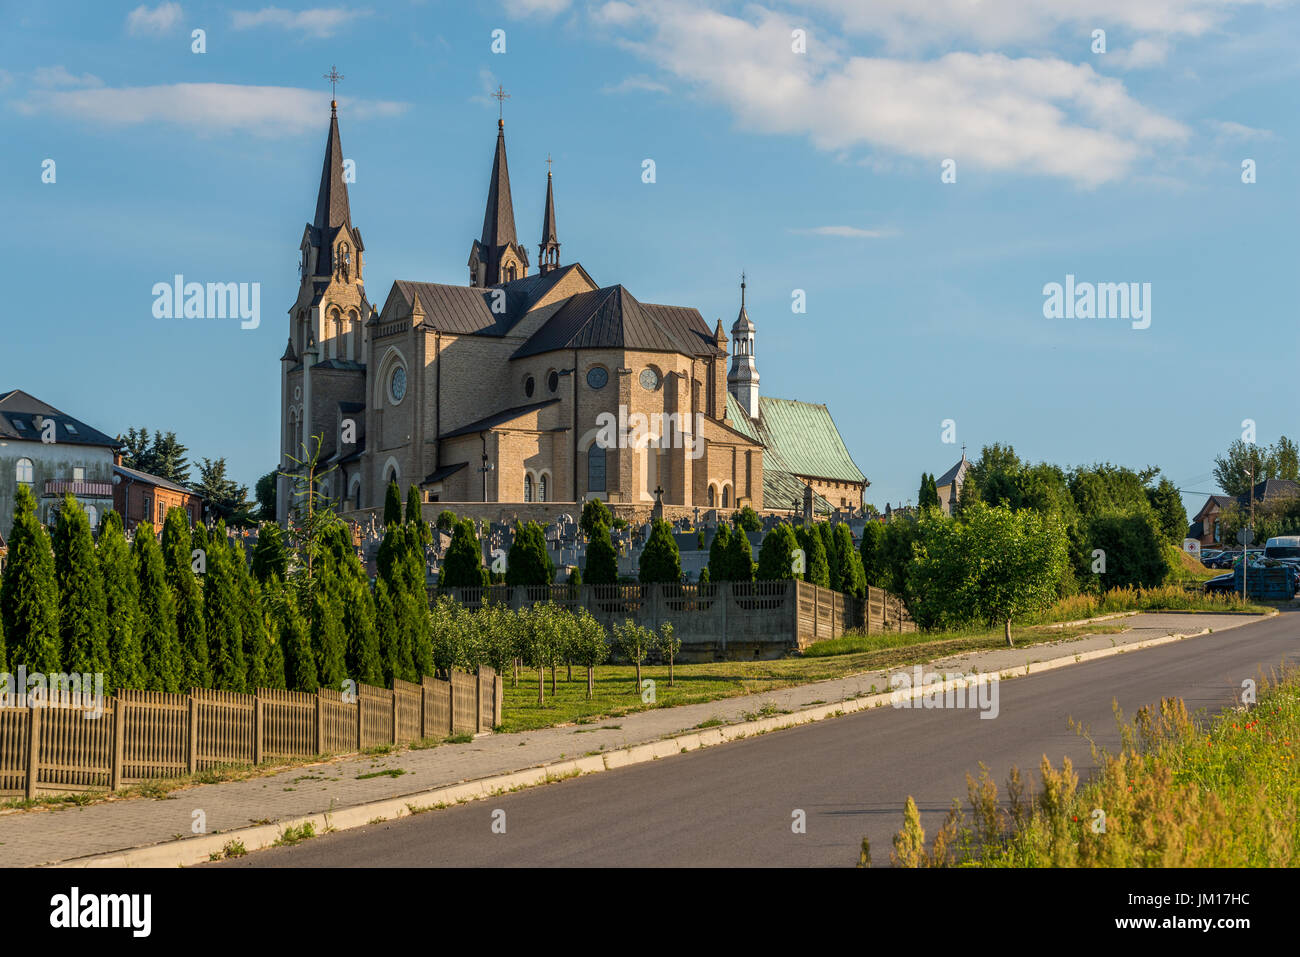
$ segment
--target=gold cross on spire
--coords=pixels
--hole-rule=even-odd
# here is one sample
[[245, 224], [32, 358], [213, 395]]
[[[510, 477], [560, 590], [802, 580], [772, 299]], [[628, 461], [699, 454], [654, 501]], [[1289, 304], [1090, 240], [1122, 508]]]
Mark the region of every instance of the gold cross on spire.
[[337, 71], [336, 67], [332, 63], [330, 72], [322, 76], [331, 82], [332, 94], [332, 99], [336, 99], [336, 86], [338, 82], [344, 79], [344, 76]]
[[498, 90], [489, 95], [499, 100], [499, 121], [503, 121], [503, 100], [510, 98], [510, 93], [509, 95], [499, 83]]
[[548, 167], [548, 178], [551, 174], [551, 170], [552, 160], [551, 156], [548, 151], [546, 162]]

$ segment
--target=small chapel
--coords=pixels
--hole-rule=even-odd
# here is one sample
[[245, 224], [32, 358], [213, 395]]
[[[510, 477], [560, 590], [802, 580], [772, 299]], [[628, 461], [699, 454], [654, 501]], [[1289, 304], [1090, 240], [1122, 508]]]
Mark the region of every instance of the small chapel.
[[[336, 101], [332, 102], [315, 213], [301, 235], [300, 290], [289, 312], [289, 335], [281, 359], [280, 471], [292, 472], [314, 455], [324, 476], [317, 487], [344, 514], [382, 507], [388, 482], [417, 487], [423, 502], [569, 507], [599, 496], [618, 514], [638, 515], [652, 508], [787, 511], [809, 507], [818, 514], [860, 512], [868, 481], [851, 456], [826, 406], [761, 395], [756, 360], [756, 327], [747, 313], [742, 276], [739, 313], [727, 336], [720, 319], [711, 327], [695, 307], [642, 302], [623, 284], [601, 285], [579, 262], [561, 256], [553, 180], [549, 169], [535, 266], [516, 229], [503, 119], [498, 121], [481, 234], [470, 242], [466, 285], [395, 280], [379, 308], [364, 291], [365, 243], [351, 215]], [[282, 473], [277, 496], [280, 522], [286, 521], [294, 493]]]

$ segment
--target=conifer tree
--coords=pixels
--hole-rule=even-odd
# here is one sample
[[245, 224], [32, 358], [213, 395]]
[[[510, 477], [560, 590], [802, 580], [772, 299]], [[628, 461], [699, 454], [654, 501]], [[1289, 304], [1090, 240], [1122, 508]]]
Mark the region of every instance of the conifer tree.
[[452, 540], [444, 557], [439, 578], [439, 587], [477, 587], [483, 583], [482, 550], [471, 520], [465, 518], [457, 524], [453, 532]]
[[141, 686], [145, 690], [179, 692], [182, 688], [185, 666], [177, 635], [177, 617], [173, 595], [167, 583], [163, 558], [150, 523], [142, 523], [136, 527], [132, 548], [132, 566], [138, 585], [138, 605], [141, 623], [140, 646], [144, 669], [144, 680]]
[[843, 591], [839, 565], [838, 554], [835, 544], [834, 529], [828, 521], [817, 525], [815, 529], [820, 535], [827, 562], [828, 574], [828, 587], [838, 591]]
[[109, 674], [108, 641], [103, 583], [87, 516], [81, 505], [71, 494], [66, 494], [59, 512], [53, 536], [55, 572], [59, 583], [61, 658], [64, 672]]
[[10, 671], [25, 665], [29, 672], [60, 673], [59, 591], [56, 583], [54, 560], [49, 538], [36, 516], [36, 501], [27, 485], [19, 484], [16, 491], [14, 525], [8, 538], [9, 552], [3, 580], [0, 584], [0, 627], [4, 632]]
[[584, 579], [587, 584], [604, 585], [616, 584], [618, 580], [618, 555], [612, 541], [609, 527], [602, 522], [597, 522], [594, 526], [586, 550], [586, 558], [584, 572]]
[[639, 578], [642, 583], [660, 582], [667, 583], [679, 583], [681, 579], [680, 554], [670, 526], [667, 521], [661, 519], [654, 522], [649, 539], [642, 550], [639, 562]]
[[730, 524], [724, 522], [719, 525], [710, 544], [708, 564], [709, 580], [713, 582], [731, 581], [731, 557], [729, 553], [729, 547], [731, 539]]
[[610, 510], [603, 500], [597, 497], [591, 499], [584, 503], [579, 522], [580, 529], [590, 538], [594, 533], [596, 525], [603, 523], [607, 528], [612, 526], [613, 518]]
[[235, 539], [229, 544], [236, 588], [241, 603], [240, 629], [243, 642], [243, 654], [246, 671], [245, 689], [249, 692], [255, 692], [258, 688], [275, 686], [268, 683], [271, 677], [269, 658], [271, 642], [266, 609], [262, 594], [263, 588], [251, 573], [242, 541]]
[[385, 683], [390, 685], [394, 677], [410, 681], [418, 680], [411, 654], [411, 650], [403, 640], [403, 632], [398, 623], [395, 598], [392, 589], [386, 580], [378, 578], [374, 587], [375, 625], [380, 662]]
[[138, 603], [138, 585], [123, 528], [121, 514], [111, 510], [105, 517], [96, 551], [101, 573], [105, 598], [107, 636], [110, 667], [106, 680], [110, 689], [142, 689], [146, 687], [141, 642], [143, 619]]
[[214, 687], [221, 690], [245, 692], [247, 672], [243, 651], [241, 600], [248, 601], [237, 593], [236, 574], [230, 549], [227, 544], [224, 523], [219, 523], [208, 540], [207, 563], [203, 592], [205, 625]]
[[317, 669], [313, 653], [309, 626], [299, 611], [291, 589], [282, 588], [276, 604], [277, 642], [283, 651], [285, 684], [288, 690], [314, 693], [320, 686]]
[[554, 566], [547, 552], [544, 532], [538, 523], [530, 521], [521, 526], [516, 522], [513, 539], [507, 558], [506, 583], [512, 585], [548, 585], [554, 580]]
[[409, 648], [417, 676], [434, 674], [431, 638], [431, 627], [427, 578], [427, 568], [422, 547], [416, 539], [412, 530], [404, 556], [402, 571], [404, 586], [399, 620], [404, 626], [403, 641]]
[[405, 523], [414, 526], [419, 529], [419, 537], [421, 544], [428, 545], [432, 540], [432, 531], [428, 523], [423, 520], [421, 499], [419, 490], [412, 484], [408, 490], [405, 514]]
[[384, 511], [384, 521], [385, 527], [402, 523], [402, 506], [400, 490], [395, 479], [389, 481], [386, 493]]
[[769, 530], [762, 543], [755, 577], [760, 580], [773, 580], [790, 579], [796, 577], [793, 568], [793, 550], [799, 546], [793, 530], [789, 524], [782, 523]]
[[821, 535], [815, 526], [811, 527], [801, 526], [798, 532], [799, 543], [805, 552], [805, 565], [804, 580], [822, 587], [829, 587], [829, 570], [826, 552]]
[[732, 531], [727, 548], [727, 558], [726, 565], [730, 579], [736, 582], [752, 582], [754, 577], [754, 568], [751, 545], [744, 525], [737, 524]]
[[[186, 515], [181, 509], [169, 510], [164, 522], [161, 545], [167, 581], [175, 604], [177, 637], [183, 661], [181, 689], [210, 687], [212, 679], [205, 622], [203, 597], [200, 582], [193, 569], [193, 563], [201, 558], [206, 565], [206, 548], [195, 545]], [[206, 533], [201, 525], [194, 530], [200, 533], [200, 539], [206, 547]], [[191, 555], [196, 546], [200, 552], [198, 557]]]
[[288, 573], [288, 552], [282, 531], [278, 525], [273, 522], [265, 522], [259, 528], [257, 544], [254, 549], [252, 561], [252, 573], [260, 583], [265, 584], [273, 575], [284, 582]]
[[865, 594], [864, 588], [865, 580], [860, 556], [853, 544], [852, 534], [847, 524], [840, 524], [835, 527], [834, 542], [840, 576], [840, 591], [860, 597]]
[[[347, 677], [345, 657], [346, 640], [344, 635], [342, 622], [343, 610], [333, 588], [323, 587], [318, 589], [313, 601], [310, 629], [311, 652], [320, 686], [339, 690], [342, 682]], [[322, 576], [332, 574], [332, 571], [321, 570]]]

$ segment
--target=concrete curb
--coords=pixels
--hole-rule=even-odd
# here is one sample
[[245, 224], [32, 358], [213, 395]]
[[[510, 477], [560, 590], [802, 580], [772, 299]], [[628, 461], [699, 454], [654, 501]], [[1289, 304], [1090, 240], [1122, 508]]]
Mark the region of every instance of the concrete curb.
[[[1193, 633], [1169, 635], [1120, 646], [1073, 654], [1000, 671], [980, 673], [911, 689], [865, 695], [780, 715], [702, 730], [691, 730], [668, 738], [578, 759], [567, 759], [534, 768], [434, 788], [402, 796], [262, 825], [69, 860], [45, 866], [110, 868], [187, 866], [209, 862], [211, 854], [222, 855], [226, 845], [237, 840], [250, 852], [272, 847], [287, 829], [311, 825], [317, 835], [405, 817], [447, 805], [476, 800], [572, 777], [612, 770], [891, 704], [895, 701], [972, 685], [995, 677], [1004, 680], [1155, 647], [1209, 634], [1209, 628]], [[930, 662], [921, 669], [933, 669], [941, 662]]]

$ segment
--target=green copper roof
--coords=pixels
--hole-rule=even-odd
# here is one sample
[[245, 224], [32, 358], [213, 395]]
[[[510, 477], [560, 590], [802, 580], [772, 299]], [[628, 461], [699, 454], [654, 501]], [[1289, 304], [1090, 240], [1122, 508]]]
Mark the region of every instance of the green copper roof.
[[766, 446], [764, 468], [830, 480], [850, 482], [866, 482], [865, 477], [852, 459], [826, 405], [760, 396], [757, 429], [728, 392], [728, 413], [738, 430], [756, 439]]

